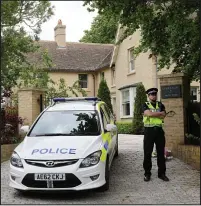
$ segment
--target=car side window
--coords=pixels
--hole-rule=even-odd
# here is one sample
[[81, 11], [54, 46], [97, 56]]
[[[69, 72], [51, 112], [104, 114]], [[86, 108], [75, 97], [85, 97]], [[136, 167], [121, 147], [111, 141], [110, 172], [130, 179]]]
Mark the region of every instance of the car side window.
[[108, 121], [104, 112], [102, 108], [100, 109], [101, 117], [104, 129], [106, 129], [106, 125], [108, 124]]
[[104, 105], [104, 109], [108, 117], [109, 121], [109, 123], [114, 120], [114, 118], [111, 111], [109, 109], [107, 105]]
[[101, 108], [103, 111], [106, 118], [108, 125], [110, 122], [110, 117], [105, 108], [105, 105], [102, 105]]

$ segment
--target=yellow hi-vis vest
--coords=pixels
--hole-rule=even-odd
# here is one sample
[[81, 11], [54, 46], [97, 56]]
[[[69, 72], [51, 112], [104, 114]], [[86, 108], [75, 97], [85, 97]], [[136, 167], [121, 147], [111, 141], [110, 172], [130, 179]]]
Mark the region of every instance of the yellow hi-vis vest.
[[[153, 127], [157, 126], [162, 127], [163, 125], [163, 120], [159, 118], [155, 117], [150, 117], [144, 116], [143, 119], [144, 127]], [[150, 102], [146, 102], [147, 105], [150, 110], [150, 111], [155, 112], [159, 112], [160, 110], [158, 103], [157, 101], [156, 104], [156, 108], [154, 108]]]

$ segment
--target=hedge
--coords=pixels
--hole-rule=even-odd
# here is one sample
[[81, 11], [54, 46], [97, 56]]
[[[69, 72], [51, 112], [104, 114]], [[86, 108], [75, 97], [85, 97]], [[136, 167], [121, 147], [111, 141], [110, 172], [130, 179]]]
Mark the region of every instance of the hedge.
[[140, 135], [144, 133], [143, 119], [142, 110], [142, 106], [147, 100], [147, 98], [145, 88], [143, 84], [141, 83], [139, 83], [136, 88], [136, 94], [134, 106], [133, 121], [133, 133], [137, 135], [138, 134]]
[[98, 94], [97, 96], [104, 102], [105, 102], [108, 107], [109, 108], [112, 113], [113, 111], [113, 110], [111, 102], [111, 96], [110, 91], [107, 84], [106, 80], [102, 79], [99, 85]]
[[133, 134], [133, 129], [132, 122], [116, 122], [117, 127], [118, 129], [118, 133], [121, 134]]

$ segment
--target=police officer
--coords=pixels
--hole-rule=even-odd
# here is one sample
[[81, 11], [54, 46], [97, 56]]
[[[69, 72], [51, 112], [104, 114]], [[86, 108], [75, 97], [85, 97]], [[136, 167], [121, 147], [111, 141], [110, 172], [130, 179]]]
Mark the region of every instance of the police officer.
[[156, 88], [151, 88], [146, 91], [149, 99], [149, 101], [144, 103], [143, 108], [143, 112], [144, 134], [144, 159], [143, 166], [145, 171], [144, 176], [144, 181], [150, 181], [151, 175], [152, 162], [151, 160], [154, 143], [155, 143], [156, 147], [157, 155], [158, 174], [158, 178], [159, 178], [165, 181], [169, 181], [168, 177], [166, 175], [166, 168], [164, 152], [165, 146], [165, 139], [164, 132], [162, 127], [166, 112], [165, 111], [165, 107], [162, 103], [157, 101], [157, 95], [158, 89]]

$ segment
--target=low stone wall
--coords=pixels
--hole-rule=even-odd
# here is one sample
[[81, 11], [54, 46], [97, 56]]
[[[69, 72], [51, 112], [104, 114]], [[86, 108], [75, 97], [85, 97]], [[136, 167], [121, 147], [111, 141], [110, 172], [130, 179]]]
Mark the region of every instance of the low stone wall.
[[17, 146], [19, 144], [4, 144], [6, 145], [1, 145], [1, 162], [3, 162], [9, 160], [12, 154], [12, 153]]
[[180, 159], [186, 163], [190, 165], [196, 169], [200, 171], [200, 146], [188, 145], [178, 145], [177, 151], [177, 155], [176, 156]]

